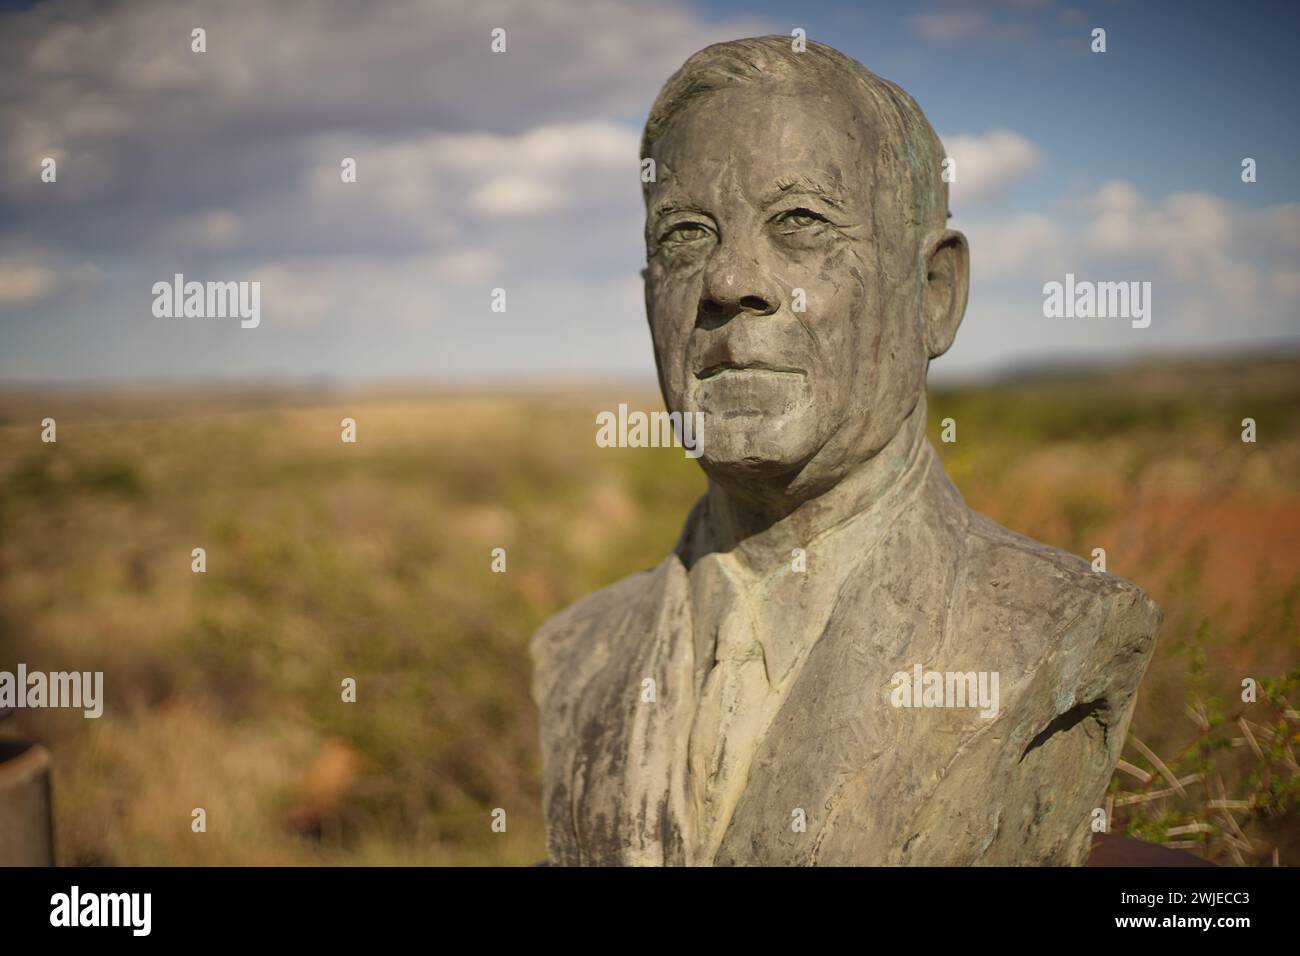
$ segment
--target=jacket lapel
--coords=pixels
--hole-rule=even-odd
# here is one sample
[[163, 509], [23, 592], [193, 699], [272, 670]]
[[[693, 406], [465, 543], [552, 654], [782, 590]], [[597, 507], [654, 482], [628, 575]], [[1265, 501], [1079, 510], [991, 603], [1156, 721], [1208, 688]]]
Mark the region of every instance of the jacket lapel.
[[[844, 578], [827, 626], [806, 660], [786, 700], [757, 751], [746, 788], [715, 862], [723, 865], [759, 861], [772, 865], [805, 865], [818, 862], [819, 849], [842, 799], [868, 800], [871, 795], [852, 791], [859, 780], [888, 776], [894, 786], [911, 793], [925, 787], [928, 767], [907, 757], [916, 734], [934, 730], [913, 711], [901, 712], [890, 705], [891, 675], [916, 663], [933, 664], [944, 640], [947, 608], [961, 561], [965, 508], [952, 509], [950, 497], [957, 494], [942, 473], [932, 468], [875, 545]], [[902, 801], [874, 803], [854, 842], [860, 847], [861, 862], [882, 862], [901, 821]], [[945, 562], [918, 575], [915, 555], [947, 555]], [[846, 553], [854, 553], [850, 529]]]

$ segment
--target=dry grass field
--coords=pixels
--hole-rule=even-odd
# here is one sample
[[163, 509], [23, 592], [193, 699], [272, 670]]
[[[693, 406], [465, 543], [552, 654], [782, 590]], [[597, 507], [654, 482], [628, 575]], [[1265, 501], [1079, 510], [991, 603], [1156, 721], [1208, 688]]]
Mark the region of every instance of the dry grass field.
[[[311, 394], [268, 391], [158, 393], [0, 394], [0, 669], [104, 671], [106, 709], [97, 721], [66, 711], [19, 711], [0, 730], [42, 740], [55, 756], [56, 843], [60, 862], [84, 864], [529, 864], [545, 857], [526, 640], [542, 619], [589, 591], [656, 562], [669, 550], [704, 479], [679, 450], [604, 450], [594, 445], [595, 413], [623, 402], [651, 411], [660, 407], [654, 392], [594, 387], [509, 394]], [[929, 418], [936, 443], [941, 418], [957, 420], [957, 443], [936, 445], [969, 505], [1015, 530], [1086, 557], [1105, 547], [1110, 571], [1146, 587], [1167, 615], [1121, 768], [1112, 784], [1114, 827], [1230, 864], [1300, 863], [1295, 751], [1300, 748], [1300, 627], [1300, 359], [1284, 358], [1221, 364], [1161, 364], [931, 392]], [[1244, 677], [1262, 683], [1257, 703], [1240, 701]], [[57, 444], [40, 442], [40, 421], [57, 419]], [[357, 444], [339, 441], [343, 417], [357, 420]], [[508, 572], [491, 573], [491, 550], [506, 548]], [[207, 833], [190, 832], [193, 807], [207, 810]], [[1241, 442], [1242, 418], [1257, 420], [1258, 442]], [[357, 703], [340, 701], [343, 678], [357, 679]], [[192, 548], [206, 549], [207, 573], [191, 572]], [[507, 832], [491, 832], [492, 809], [507, 810]]]

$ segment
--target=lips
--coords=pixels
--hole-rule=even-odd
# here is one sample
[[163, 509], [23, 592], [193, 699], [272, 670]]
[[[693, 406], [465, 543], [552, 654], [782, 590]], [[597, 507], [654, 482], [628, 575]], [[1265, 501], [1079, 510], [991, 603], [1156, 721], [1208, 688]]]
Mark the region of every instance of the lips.
[[696, 378], [702, 381], [719, 375], [726, 372], [750, 372], [759, 371], [763, 372], [805, 375], [805, 370], [787, 366], [783, 366], [761, 361], [740, 362], [731, 360], [724, 360], [710, 364], [695, 373]]

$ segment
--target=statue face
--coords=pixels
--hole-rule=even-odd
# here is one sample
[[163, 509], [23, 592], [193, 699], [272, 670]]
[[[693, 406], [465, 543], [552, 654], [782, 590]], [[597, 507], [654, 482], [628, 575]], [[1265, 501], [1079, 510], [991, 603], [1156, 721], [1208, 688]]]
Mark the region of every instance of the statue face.
[[702, 464], [711, 477], [734, 484], [761, 479], [824, 485], [875, 452], [892, 437], [919, 397], [927, 358], [919, 329], [916, 238], [912, 227], [892, 218], [894, 193], [877, 196], [872, 166], [877, 134], [848, 97], [834, 90], [784, 90], [752, 83], [713, 91], [687, 103], [653, 146], [658, 178], [648, 193], [646, 303], [663, 395], [669, 410], [706, 413]]

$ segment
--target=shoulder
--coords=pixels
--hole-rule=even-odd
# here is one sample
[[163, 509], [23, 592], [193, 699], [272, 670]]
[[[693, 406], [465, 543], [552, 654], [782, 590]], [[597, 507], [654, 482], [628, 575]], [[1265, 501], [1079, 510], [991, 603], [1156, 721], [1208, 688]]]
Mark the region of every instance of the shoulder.
[[671, 556], [658, 566], [626, 577], [582, 598], [546, 620], [531, 637], [529, 647], [534, 669], [533, 695], [538, 704], [547, 698], [557, 675], [564, 674], [569, 683], [607, 657], [614, 638], [630, 621], [644, 620], [668, 570], [668, 563], [675, 559]]
[[612, 619], [626, 612], [630, 606], [639, 604], [651, 591], [662, 566], [657, 566], [624, 578], [583, 597], [546, 620], [534, 635], [530, 643], [534, 648], [552, 643], [573, 632], [608, 626]]
[[1124, 686], [1111, 690], [1134, 690], [1151, 654], [1163, 615], [1156, 603], [1139, 587], [1112, 574], [1096, 571], [1087, 560], [1014, 533], [973, 512], [966, 535], [962, 575], [956, 602], [963, 620], [983, 633], [985, 639], [1008, 647], [1012, 659], [1030, 671], [1043, 662], [1065, 674], [1087, 671], [1110, 676]]
[[1009, 607], [1050, 609], [1060, 613], [1081, 612], [1086, 606], [1101, 603], [1136, 607], [1158, 625], [1162, 616], [1159, 608], [1141, 588], [1109, 573], [1097, 571], [1083, 558], [1020, 535], [972, 511], [966, 538], [966, 587], [979, 599]]

